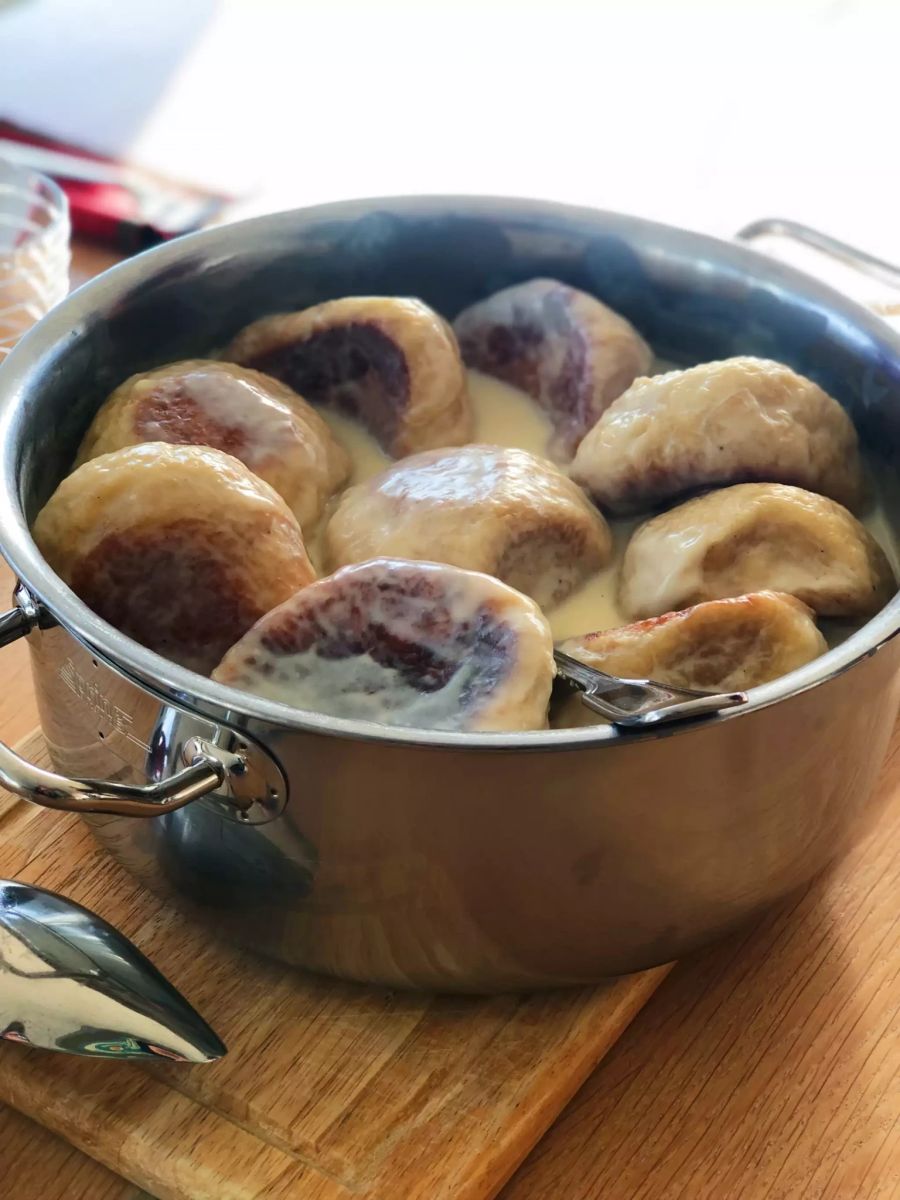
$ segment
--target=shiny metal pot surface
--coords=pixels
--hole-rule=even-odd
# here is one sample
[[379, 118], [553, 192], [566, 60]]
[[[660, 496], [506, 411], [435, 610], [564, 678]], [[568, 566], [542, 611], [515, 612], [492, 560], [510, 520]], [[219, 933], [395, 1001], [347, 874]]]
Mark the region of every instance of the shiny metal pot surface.
[[273, 216], [181, 239], [117, 267], [71, 296], [25, 338], [0, 373], [0, 525], [3, 551], [22, 582], [15, 608], [0, 623], [0, 641], [28, 635], [45, 734], [60, 776], [37, 771], [0, 749], [0, 781], [39, 802], [86, 811], [97, 838], [150, 887], [205, 915], [218, 933], [311, 969], [393, 985], [489, 990], [585, 981], [666, 961], [719, 934], [802, 884], [857, 837], [871, 814], [872, 788], [900, 702], [900, 598], [827, 656], [752, 693], [742, 708], [641, 733], [606, 727], [513, 734], [457, 734], [393, 729], [306, 713], [226, 688], [166, 662], [97, 619], [48, 569], [29, 536], [28, 524], [64, 474], [97, 405], [123, 377], [161, 362], [203, 355], [254, 317], [356, 292], [418, 295], [447, 316], [493, 290], [536, 275], [555, 276], [594, 293], [630, 318], [663, 356], [688, 363], [746, 353], [778, 358], [817, 380], [849, 408], [870, 451], [895, 464], [900, 446], [900, 339], [882, 322], [830, 289], [745, 247], [623, 216], [523, 200], [415, 198], [346, 203]]

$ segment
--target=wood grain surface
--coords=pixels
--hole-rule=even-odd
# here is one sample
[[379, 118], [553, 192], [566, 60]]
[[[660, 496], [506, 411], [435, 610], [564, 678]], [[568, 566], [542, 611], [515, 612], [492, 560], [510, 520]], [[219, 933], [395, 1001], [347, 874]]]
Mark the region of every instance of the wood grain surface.
[[0, 1193], [9, 1200], [142, 1200], [147, 1194], [78, 1150], [40, 1125], [8, 1107], [0, 1107], [0, 1145], [2, 1149], [2, 1166], [0, 1170]]
[[[213, 1023], [231, 1051], [223, 1061], [198, 1067], [162, 1066], [150, 1071], [137, 1065], [48, 1055], [6, 1043], [0, 1046], [0, 1097], [162, 1200], [247, 1200], [258, 1197], [308, 1197], [317, 1200], [485, 1200], [496, 1193], [662, 980], [667, 968], [624, 978], [600, 987], [518, 997], [433, 997], [328, 981], [258, 959], [225, 943], [146, 892], [95, 843], [81, 820], [6, 797], [0, 800], [0, 876], [22, 879], [61, 892], [97, 911], [126, 932]], [[49, 766], [41, 735], [32, 736], [22, 750], [32, 760]]]
[[846, 858], [794, 900], [778, 908], [753, 929], [679, 965], [505, 1189], [501, 1199], [634, 1200], [896, 1200], [900, 1190], [900, 726], [879, 783], [891, 796], [876, 829]]

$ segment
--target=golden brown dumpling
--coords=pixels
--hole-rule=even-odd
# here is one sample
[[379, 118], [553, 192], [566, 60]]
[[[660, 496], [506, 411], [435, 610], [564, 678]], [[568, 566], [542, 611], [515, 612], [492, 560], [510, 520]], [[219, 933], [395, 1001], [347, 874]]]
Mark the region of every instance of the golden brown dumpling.
[[552, 638], [546, 621], [534, 602], [488, 576], [436, 563], [377, 560], [343, 569], [303, 590], [259, 621], [226, 655], [212, 675], [217, 681], [296, 707], [341, 717], [431, 729], [496, 731], [544, 728], [553, 676]]
[[616, 513], [638, 512], [697, 488], [747, 481], [770, 481], [803, 486], [856, 509], [863, 494], [863, 474], [856, 433], [848, 415], [841, 406], [817, 385], [782, 364], [757, 358], [739, 357], [638, 380], [610, 406], [579, 446], [570, 473], [601, 505]]
[[314, 527], [328, 498], [348, 479], [350, 460], [319, 414], [291, 389], [279, 381], [234, 364], [208, 360], [187, 360], [170, 364], [130, 377], [112, 393], [97, 413], [83, 441], [76, 462], [77, 466], [99, 455], [149, 441], [210, 446], [235, 456], [279, 493], [308, 533]]
[[521, 450], [485, 445], [470, 445], [460, 448], [426, 452], [401, 461], [345, 493], [325, 530], [325, 556], [332, 567], [380, 556], [437, 561], [492, 574], [545, 606], [558, 602], [611, 558], [611, 535], [604, 519], [585, 498], [582, 492], [551, 463]]
[[34, 523], [34, 539], [52, 568], [98, 616], [146, 646], [184, 666], [207, 674], [231, 645], [265, 613], [315, 579], [296, 518], [276, 492], [233, 457], [211, 448], [148, 442], [95, 458], [77, 469], [61, 483]]
[[462, 311], [453, 324], [466, 365], [513, 384], [533, 397], [548, 413], [555, 431], [550, 453], [559, 461], [569, 461], [578, 445], [610, 403], [624, 391], [636, 377], [650, 371], [653, 359], [651, 350], [628, 321], [589, 294], [555, 280], [539, 278], [504, 289]]
[[257, 369], [284, 381], [312, 403], [329, 405], [358, 420], [374, 435], [384, 450], [396, 459], [429, 448], [462, 444], [472, 437], [473, 421], [465, 374], [453, 332], [441, 317], [419, 300], [387, 297], [350, 297], [327, 302], [300, 312], [265, 317], [249, 325], [236, 336], [222, 357]]
[[777, 484], [744, 484], [710, 492], [649, 520], [639, 527], [626, 548], [620, 580], [620, 604], [628, 615], [636, 618], [653, 616], [704, 601], [766, 589], [791, 593], [823, 617], [869, 617], [885, 604], [895, 589], [893, 574], [882, 549], [858, 520], [836, 502], [803, 489]]
[[559, 646], [566, 654], [602, 672], [625, 678], [648, 678], [664, 684], [713, 692], [726, 692], [748, 689], [780, 677], [824, 653], [828, 647], [807, 606], [792, 596], [766, 591], [704, 602], [680, 611], [668, 613], [619, 628], [568, 639]]

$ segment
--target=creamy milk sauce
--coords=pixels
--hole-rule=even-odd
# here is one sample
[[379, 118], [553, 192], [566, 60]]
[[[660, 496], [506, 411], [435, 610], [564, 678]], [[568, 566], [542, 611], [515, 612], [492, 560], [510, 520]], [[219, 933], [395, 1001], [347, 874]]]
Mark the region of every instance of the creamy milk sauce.
[[[407, 724], [411, 712], [416, 715], [413, 723], [436, 729], [463, 728], [462, 696], [473, 679], [472, 664], [464, 661], [446, 685], [428, 693], [408, 681], [402, 672], [387, 670], [365, 653], [320, 658], [316, 643], [304, 651], [288, 654], [267, 649], [263, 637], [254, 637], [248, 654], [253, 663], [242, 664], [237, 683], [265, 697], [301, 708], [356, 719], [379, 721], [389, 724]], [[433, 605], [433, 599], [404, 597], [403, 610], [398, 616], [396, 595], [388, 603], [376, 604], [367, 615], [378, 625], [402, 636], [412, 628], [426, 628], [422, 613]], [[443, 589], [440, 598], [455, 625], [463, 625], [485, 599], [470, 581], [456, 579], [456, 586]], [[326, 643], [340, 643], [346, 612], [339, 607], [317, 609], [316, 622]], [[433, 640], [422, 634], [418, 635], [426, 650], [440, 657], [447, 654], [449, 648], [440, 638]]]
[[329, 426], [336, 439], [343, 445], [351, 458], [351, 472], [348, 485], [358, 484], [381, 472], [393, 461], [381, 448], [373, 436], [367, 432], [361, 424], [355, 420], [326, 407], [318, 407], [317, 411]]
[[[475, 441], [518, 448], [545, 457], [551, 432], [550, 422], [538, 405], [522, 392], [500, 381], [474, 371], [468, 371], [469, 390], [475, 416]], [[618, 607], [616, 598], [618, 572], [624, 550], [633, 531], [647, 516], [633, 518], [615, 518], [608, 521], [614, 537], [614, 554], [610, 564], [559, 605], [546, 614], [556, 640], [626, 624], [629, 620]], [[321, 414], [349, 453], [353, 464], [351, 483], [359, 483], [384, 470], [392, 461], [358, 422], [326, 409], [320, 409]], [[900, 554], [882, 501], [883, 489], [876, 477], [872, 482], [876, 501], [861, 519], [885, 551], [896, 574], [900, 575]], [[847, 622], [825, 621], [820, 624], [829, 645], [837, 645], [859, 626]], [[655, 374], [678, 368], [676, 364], [658, 358], [654, 367]], [[315, 562], [317, 556], [314, 547], [311, 552]]]
[[[271, 675], [252, 679], [250, 690], [259, 695], [299, 708], [351, 719], [403, 725], [411, 724], [431, 729], [465, 729], [463, 695], [478, 673], [465, 661], [442, 688], [429, 692], [406, 682], [400, 671], [387, 669], [364, 652], [351, 657], [323, 660], [312, 650], [290, 658], [269, 653], [258, 657], [274, 670]], [[242, 679], [238, 686], [249, 686]]]

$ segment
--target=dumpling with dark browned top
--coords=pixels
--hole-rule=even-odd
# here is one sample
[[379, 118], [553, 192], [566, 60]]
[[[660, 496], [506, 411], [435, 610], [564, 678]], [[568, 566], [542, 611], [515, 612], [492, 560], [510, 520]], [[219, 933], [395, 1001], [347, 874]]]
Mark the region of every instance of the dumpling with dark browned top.
[[521, 450], [478, 444], [452, 449], [431, 451], [402, 460], [343, 495], [325, 530], [325, 554], [332, 568], [378, 556], [435, 561], [492, 574], [547, 607], [559, 602], [610, 559], [613, 544], [607, 523], [578, 488], [552, 463]]
[[612, 675], [627, 678], [647, 678], [673, 686], [716, 692], [743, 690], [774, 680], [824, 653], [828, 647], [808, 607], [792, 596], [766, 591], [711, 601], [625, 626], [569, 639], [560, 644], [561, 650], [589, 666]]
[[212, 675], [218, 681], [297, 708], [339, 717], [439, 730], [493, 731], [545, 728], [553, 675], [552, 638], [545, 618], [532, 601], [491, 577], [441, 564], [390, 560], [377, 560], [343, 569], [303, 590], [259, 621], [226, 655]]
[[337, 299], [299, 312], [262, 317], [238, 333], [222, 357], [258, 369], [287, 383], [313, 404], [326, 404], [360, 421], [388, 454], [396, 458], [430, 448], [463, 444], [472, 437], [473, 421], [465, 372], [453, 332], [443, 319], [419, 299], [368, 296]]
[[320, 415], [287, 385], [253, 370], [214, 360], [188, 360], [168, 364], [130, 377], [112, 393], [97, 413], [81, 445], [75, 465], [131, 445], [155, 441], [209, 446], [233, 455], [279, 492], [308, 534], [316, 524], [329, 497], [348, 479], [351, 461]]
[[647, 521], [637, 529], [626, 548], [620, 578], [619, 599], [623, 611], [635, 618], [650, 617], [701, 602], [766, 589], [793, 594], [821, 616], [849, 618], [870, 617], [888, 601], [895, 589], [893, 573], [884, 552], [864, 526], [847, 509], [825, 497], [803, 489], [779, 484], [742, 484], [707, 493]]
[[278, 494], [233, 456], [205, 447], [148, 442], [97, 457], [79, 467], [61, 483], [34, 523], [34, 540], [52, 568], [97, 615], [142, 644], [182, 665], [207, 674], [231, 646], [264, 614], [315, 579], [297, 520]]
[[776, 482], [800, 486], [824, 494], [855, 510], [863, 495], [863, 471], [856, 432], [846, 411], [819, 386], [781, 363], [750, 357], [738, 357], [637, 380], [604, 413], [579, 446], [570, 473], [601, 505], [615, 513], [635, 513], [696, 489], [746, 481]]
[[569, 461], [581, 440], [611, 402], [623, 392], [636, 377], [651, 370], [653, 352], [627, 320], [589, 294], [552, 279], [540, 278], [506, 288], [462, 311], [453, 323], [465, 364], [524, 390], [546, 410], [555, 431], [549, 452], [558, 461]]

